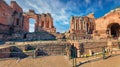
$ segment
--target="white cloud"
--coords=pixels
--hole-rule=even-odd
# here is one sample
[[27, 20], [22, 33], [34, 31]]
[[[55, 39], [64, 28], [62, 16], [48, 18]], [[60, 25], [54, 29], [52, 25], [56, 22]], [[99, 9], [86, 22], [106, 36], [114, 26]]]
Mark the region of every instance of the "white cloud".
[[[46, 1], [41, 0], [43, 1], [39, 0], [33, 2], [27, 0], [26, 2], [28, 5], [29, 6], [33, 8], [35, 8], [33, 9], [37, 11], [37, 13], [47, 13], [47, 12], [51, 13], [52, 16], [54, 20], [54, 22], [57, 24], [60, 20], [61, 22], [60, 21], [61, 25], [68, 25], [69, 23], [69, 19], [70, 21], [69, 17], [70, 15], [66, 12], [67, 11], [65, 10], [69, 8], [70, 10], [70, 6], [66, 6], [69, 5], [70, 2], [69, 1], [66, 5], [62, 3], [58, 0], [44, 0]], [[34, 2], [38, 3], [36, 4], [34, 4]], [[73, 8], [74, 8], [74, 7], [73, 6]]]
[[[36, 13], [51, 13], [52, 16], [54, 20], [54, 25], [57, 26], [59, 26], [59, 28], [57, 27], [57, 30], [62, 32], [65, 31], [66, 31], [66, 30], [62, 28], [61, 30], [60, 26], [61, 25], [62, 26], [69, 25], [70, 21], [69, 23], [70, 19], [71, 14], [72, 15], [75, 15], [74, 12], [71, 11], [77, 11], [79, 13], [79, 17], [80, 15], [84, 15], [96, 10], [93, 6], [93, 4], [90, 8], [86, 8], [88, 9], [84, 12], [82, 12], [78, 9], [80, 8], [83, 8], [81, 7], [86, 6], [85, 2], [88, 4], [92, 3], [91, 2], [91, 0], [85, 0], [84, 4], [83, 2], [80, 2], [80, 4], [77, 3], [71, 0], [65, 3], [63, 2], [60, 1], [62, 0], [16, 0], [18, 4], [22, 7], [25, 12], [29, 10], [30, 9], [34, 9]], [[79, 4], [79, 8], [78, 7]], [[58, 25], [59, 23], [60, 25]], [[33, 26], [32, 27], [33, 29]], [[64, 31], [61, 31], [62, 30]]]
[[[65, 11], [68, 9], [69, 9], [73, 10], [71, 9], [76, 7], [72, 7], [72, 8], [68, 5], [71, 5], [73, 3], [70, 1], [66, 4], [62, 2], [59, 0], [14, 0], [17, 1], [18, 4], [22, 7], [24, 12], [28, 11], [30, 9], [34, 9], [36, 13], [51, 13], [52, 16], [54, 20], [54, 24], [56, 24], [60, 22], [61, 25], [68, 25], [69, 23], [69, 19], [70, 21], [69, 17], [70, 15]], [[6, 0], [7, 3], [10, 3], [10, 0]], [[33, 25], [29, 24], [31, 25], [29, 26], [33, 28]]]
[[[34, 10], [38, 13], [48, 13], [46, 12], [51, 13], [52, 16], [54, 20], [54, 24], [56, 24], [57, 25], [59, 21], [60, 23], [61, 25], [65, 25], [70, 23], [68, 22], [69, 20], [68, 16], [70, 15], [68, 13], [67, 15], [66, 8], [65, 4], [62, 3], [58, 0], [44, 0], [46, 1], [42, 0], [32, 1], [32, 2], [28, 0], [26, 1], [26, 5], [27, 3], [29, 7], [34, 8]], [[65, 30], [61, 31], [60, 28], [57, 28], [58, 31], [62, 32]], [[33, 4], [36, 3], [38, 4]], [[67, 6], [67, 8], [68, 8], [68, 7]], [[26, 10], [26, 9], [25, 8], [25, 10]], [[62, 22], [60, 22], [60, 21], [61, 21]]]
[[103, 8], [103, 6], [101, 5], [103, 5], [101, 0], [99, 0], [98, 3], [99, 6], [102, 10]]
[[[46, 1], [41, 0], [43, 1], [39, 0], [33, 2], [27, 0], [26, 2], [28, 5], [29, 6], [33, 8], [39, 13], [47, 13], [48, 12], [52, 14], [54, 19], [56, 20], [54, 21], [64, 20], [68, 19], [66, 15], [64, 14], [67, 14], [65, 10], [65, 8], [63, 8], [63, 6], [61, 2], [58, 1], [60, 0], [53, 0], [55, 1], [49, 0], [44, 0]], [[34, 2], [35, 2], [38, 4], [34, 4]], [[64, 22], [63, 21], [63, 23], [64, 23]]]
[[89, 0], [85, 0], [86, 3], [89, 4], [92, 2]]

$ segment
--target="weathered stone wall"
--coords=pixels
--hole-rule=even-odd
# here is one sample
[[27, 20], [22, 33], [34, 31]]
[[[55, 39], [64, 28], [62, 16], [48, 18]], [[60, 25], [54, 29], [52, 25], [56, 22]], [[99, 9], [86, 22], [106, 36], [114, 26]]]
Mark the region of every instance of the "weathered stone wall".
[[[120, 14], [119, 16], [120, 12], [120, 8], [115, 8], [117, 9], [111, 10], [112, 11], [106, 14], [102, 17], [95, 20], [96, 27], [95, 31], [97, 32], [93, 35], [98, 34], [100, 35], [98, 36], [106, 37], [107, 39], [107, 36], [112, 35], [111, 32], [112, 32], [111, 29], [110, 29], [113, 24], [117, 23], [119, 26], [120, 24], [119, 20], [120, 22]], [[119, 34], [116, 36], [119, 37]], [[117, 33], [120, 31], [116, 32]]]
[[[91, 35], [94, 39], [98, 38], [96, 39], [101, 39], [101, 38], [103, 39], [111, 37], [116, 38], [118, 38], [120, 35], [119, 31], [120, 33], [120, 21], [119, 23], [120, 19], [120, 8], [115, 8], [117, 9], [112, 10], [108, 13], [104, 15], [105, 16], [99, 18], [95, 18], [93, 13], [88, 15], [89, 16], [79, 17], [72, 17], [70, 23], [70, 29], [69, 33], [73, 33], [75, 35], [79, 34], [80, 36], [80, 32], [82, 34], [91, 34]], [[74, 37], [76, 36], [72, 36], [72, 38]]]
[[[84, 45], [83, 46], [84, 51], [83, 54], [89, 54], [89, 50], [93, 51], [95, 53], [102, 52], [102, 47], [107, 46], [107, 42], [84, 42], [79, 44], [79, 48], [81, 49], [82, 46], [80, 45]], [[80, 52], [81, 52], [82, 51], [80, 51]]]
[[0, 24], [0, 34], [9, 34], [9, 30], [11, 28], [7, 25]]
[[[47, 32], [38, 32], [34, 33], [30, 33], [26, 34], [26, 38], [24, 39], [29, 40], [56, 40], [56, 37], [54, 35]], [[43, 35], [44, 35], [44, 36], [43, 37]]]
[[89, 34], [93, 34], [92, 33], [94, 29], [95, 24], [94, 23], [94, 18], [86, 17], [88, 16], [83, 17], [79, 17], [75, 16], [76, 17], [72, 17], [70, 21], [70, 26], [71, 24], [70, 29], [70, 33], [82, 33], [86, 34], [85, 33]]
[[[48, 33], [47, 35], [46, 33], [42, 35], [45, 35], [43, 36], [40, 34], [35, 34], [37, 33], [31, 34], [27, 34], [27, 38], [29, 39], [30, 37], [30, 40], [32, 36], [33, 39], [53, 39], [53, 36], [55, 35], [51, 34], [53, 35], [49, 35], [52, 33], [56, 33], [56, 29], [53, 25], [53, 19], [51, 15], [49, 13], [45, 14], [37, 14], [33, 11], [35, 10], [28, 10], [30, 11], [23, 14], [23, 10], [22, 9], [16, 2], [17, 1], [11, 1], [10, 7], [4, 0], [0, 0], [0, 32], [1, 30], [0, 35], [0, 40], [10, 40], [21, 39], [26, 38], [26, 33], [30, 32], [29, 31], [29, 19], [32, 18], [36, 20], [35, 25], [35, 32], [40, 32], [40, 33], [44, 32], [44, 31]], [[7, 38], [3, 39], [4, 35]], [[41, 35], [39, 36], [37, 38], [37, 35]], [[25, 37], [23, 36], [25, 33]], [[55, 40], [55, 37], [54, 38]]]
[[10, 7], [15, 11], [19, 12], [23, 12], [22, 8], [15, 2], [17, 1], [11, 1], [11, 3]]
[[[97, 41], [91, 40], [85, 40], [87, 41], [83, 40], [85, 41], [79, 41], [81, 42], [76, 41], [72, 41], [71, 44], [72, 46], [73, 44], [77, 52], [77, 56], [80, 57], [80, 55], [88, 55], [91, 53], [88, 51], [92, 51], [94, 53], [100, 53], [101, 52], [102, 54], [102, 49], [103, 47], [108, 48], [108, 44], [107, 46], [108, 42], [107, 40], [95, 40]], [[120, 41], [112, 41], [112, 48], [117, 48], [115, 49], [119, 48], [118, 42]]]
[[[17, 42], [9, 44], [9, 43], [7, 44], [11, 45], [10, 48], [10, 50], [8, 47], [4, 47], [6, 48], [5, 52], [11, 52], [9, 51], [13, 52], [17, 52], [15, 53], [11, 53], [10, 56], [9, 53], [5, 54], [6, 55], [8, 55], [11, 57], [19, 57], [23, 58], [29, 56], [34, 56], [34, 51], [32, 51], [37, 49], [37, 56], [41, 56], [56, 55], [62, 55], [66, 54], [70, 56], [71, 54], [72, 56], [73, 48], [70, 46], [74, 45], [74, 48], [78, 58], [79, 57], [81, 56], [79, 55], [88, 55], [91, 53], [88, 51], [91, 51], [95, 53], [103, 52], [102, 51], [102, 47], [106, 46], [105, 47], [107, 48], [108, 47], [107, 42], [108, 41], [95, 41], [89, 40], [91, 41], [80, 41], [82, 42], [74, 41], [67, 42], [61, 41], [43, 41], [39, 42], [41, 41], [26, 42], [22, 42], [18, 43], [20, 42], [17, 43]], [[112, 41], [112, 48], [119, 48], [118, 41]], [[3, 58], [4, 55], [0, 54]]]
[[35, 10], [29, 10], [29, 12], [24, 13], [24, 25], [25, 23], [24, 28], [28, 33], [29, 29], [29, 18], [32, 18], [36, 20], [35, 25], [35, 32], [39, 32], [44, 31], [51, 33], [55, 33], [56, 31], [55, 27], [53, 25], [53, 19], [51, 15], [52, 14], [46, 13], [48, 14], [37, 14], [33, 11]]
[[13, 11], [11, 7], [9, 6], [7, 6], [9, 5], [4, 2], [6, 1], [0, 0], [0, 24], [8, 25], [12, 24], [12, 15]]
[[10, 47], [4, 47], [0, 48], [0, 58], [9, 58], [10, 56]]
[[[22, 15], [23, 11], [21, 7], [14, 1], [11, 1], [11, 5], [10, 6], [7, 4], [6, 3], [4, 0], [0, 0], [0, 32], [1, 30], [0, 34], [1, 36], [0, 40], [7, 40], [12, 39], [14, 36], [11, 35], [15, 33], [20, 33], [20, 32], [24, 33], [23, 28], [23, 16]], [[1, 38], [4, 37], [3, 39]], [[6, 39], [5, 38], [6, 36]]]
[[71, 34], [67, 37], [69, 37], [69, 39], [76, 40], [83, 39], [87, 38], [85, 37], [86, 35], [89, 37], [91, 37], [87, 35], [88, 34], [92, 34], [94, 29], [95, 29], [95, 24], [94, 19], [95, 21], [94, 17], [90, 17], [95, 15], [92, 14], [92, 15], [81, 17], [79, 17], [75, 16], [77, 17], [72, 17], [70, 21], [70, 30], [68, 34]]
[[29, 56], [34, 56], [34, 50], [37, 50], [37, 56], [42, 56], [57, 55], [62, 55], [67, 54], [66, 51], [66, 47], [71, 45], [69, 44], [71, 43], [63, 42], [54, 42], [50, 41], [52, 42], [48, 42], [34, 43], [28, 43], [20, 45], [17, 45], [17, 42], [16, 45], [17, 46], [11, 46], [11, 52], [17, 52], [15, 53], [11, 53], [10, 57], [19, 57], [23, 58]]

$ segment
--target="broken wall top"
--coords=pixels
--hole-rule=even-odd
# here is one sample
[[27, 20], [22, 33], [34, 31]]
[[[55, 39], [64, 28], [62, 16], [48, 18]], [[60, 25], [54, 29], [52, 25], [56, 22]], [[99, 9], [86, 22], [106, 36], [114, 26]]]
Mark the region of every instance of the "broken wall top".
[[14, 10], [18, 12], [23, 12], [22, 8], [15, 2], [17, 1], [11, 1], [11, 3], [10, 7]]

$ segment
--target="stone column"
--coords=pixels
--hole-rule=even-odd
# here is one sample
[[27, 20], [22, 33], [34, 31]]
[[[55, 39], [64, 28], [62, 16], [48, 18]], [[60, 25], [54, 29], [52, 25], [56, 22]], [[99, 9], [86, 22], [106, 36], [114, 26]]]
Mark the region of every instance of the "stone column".
[[53, 19], [51, 17], [49, 20], [49, 28], [52, 28], [53, 26]]
[[41, 17], [37, 17], [39, 18], [38, 23], [39, 21], [39, 26], [42, 27], [42, 21]]
[[76, 31], [76, 17], [75, 19], [75, 24], [74, 22], [75, 29]]
[[78, 20], [78, 30], [80, 30], [80, 26], [79, 17]]
[[51, 21], [48, 21], [49, 25], [49, 28], [53, 28], [50, 26], [52, 26]]
[[44, 18], [44, 28], [46, 28], [46, 22]]
[[79, 30], [79, 17], [77, 20], [77, 30]]
[[78, 19], [77, 18], [76, 23], [76, 30], [78, 30], [78, 21], [77, 23]]
[[85, 20], [84, 22], [85, 26], [85, 30], [87, 31], [86, 24]]
[[78, 19], [78, 31], [79, 29], [79, 17]]
[[35, 25], [34, 31], [36, 31], [37, 32], [39, 28], [37, 27], [41, 26], [39, 24], [39, 18], [37, 17], [36, 21], [34, 25]]
[[81, 20], [81, 30], [83, 30], [83, 24]]
[[77, 25], [78, 25], [77, 21], [77, 17], [76, 20], [76, 31], [78, 27]]
[[81, 31], [81, 20], [79, 18], [79, 28]]
[[83, 27], [82, 25], [83, 29], [84, 31], [84, 21], [82, 21], [82, 22]]

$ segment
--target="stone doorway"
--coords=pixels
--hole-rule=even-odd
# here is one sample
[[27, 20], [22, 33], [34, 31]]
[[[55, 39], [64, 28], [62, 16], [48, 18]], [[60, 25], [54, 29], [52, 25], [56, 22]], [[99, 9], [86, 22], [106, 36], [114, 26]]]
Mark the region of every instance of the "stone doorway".
[[33, 18], [29, 18], [29, 32], [35, 32], [35, 26], [36, 20]]
[[118, 38], [120, 35], [119, 31], [120, 33], [120, 25], [117, 23], [113, 23], [109, 25], [108, 26], [108, 34], [112, 36], [114, 38]]

